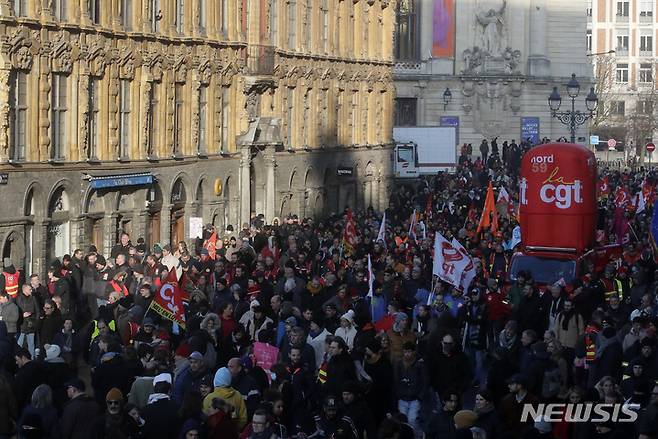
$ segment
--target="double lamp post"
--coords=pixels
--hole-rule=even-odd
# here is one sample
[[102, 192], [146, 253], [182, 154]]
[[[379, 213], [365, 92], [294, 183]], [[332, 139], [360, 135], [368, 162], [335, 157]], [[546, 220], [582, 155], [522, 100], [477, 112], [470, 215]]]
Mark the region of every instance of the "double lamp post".
[[576, 143], [576, 131], [578, 126], [582, 125], [590, 119], [594, 117], [598, 102], [598, 98], [592, 86], [587, 97], [586, 95], [585, 101], [587, 112], [576, 110], [575, 105], [576, 99], [580, 93], [580, 85], [574, 72], [571, 77], [571, 79], [567, 85], [567, 93], [571, 100], [571, 110], [559, 111], [562, 103], [562, 98], [559, 92], [558, 87], [554, 87], [552, 92], [548, 99], [548, 103], [552, 116], [557, 119], [563, 124], [569, 126], [571, 138], [571, 143]]

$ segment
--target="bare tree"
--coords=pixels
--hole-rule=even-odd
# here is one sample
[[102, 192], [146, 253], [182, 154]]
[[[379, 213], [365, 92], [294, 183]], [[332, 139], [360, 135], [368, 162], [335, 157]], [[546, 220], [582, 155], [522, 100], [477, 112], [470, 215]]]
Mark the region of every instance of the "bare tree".
[[658, 107], [658, 93], [652, 83], [642, 90], [638, 95], [638, 99], [635, 103], [635, 107], [628, 112], [625, 118], [626, 138], [629, 142], [632, 142], [635, 148], [635, 154], [643, 163], [645, 155], [645, 146], [647, 142], [652, 141], [654, 133], [658, 128], [658, 122], [655, 116], [655, 112]]
[[596, 131], [598, 128], [609, 124], [610, 120], [614, 115], [614, 102], [618, 100], [619, 96], [615, 89], [616, 75], [616, 61], [613, 56], [605, 55], [600, 55], [595, 58], [595, 90], [598, 100], [597, 112], [591, 123], [592, 131]]

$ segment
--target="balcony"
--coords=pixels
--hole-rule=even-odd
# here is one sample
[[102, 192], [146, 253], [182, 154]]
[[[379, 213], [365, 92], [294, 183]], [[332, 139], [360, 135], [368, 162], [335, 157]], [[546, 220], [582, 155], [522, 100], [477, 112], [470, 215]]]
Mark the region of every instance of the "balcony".
[[616, 17], [616, 22], [619, 23], [628, 23], [631, 16], [622, 14], [617, 14]]
[[249, 45], [247, 49], [246, 66], [246, 72], [251, 75], [258, 76], [262, 76], [273, 75], [275, 64], [275, 50], [274, 46], [264, 45]]
[[653, 50], [646, 50], [642, 48], [640, 48], [639, 52], [639, 56], [644, 57], [653, 57]]
[[617, 47], [615, 50], [615, 52], [618, 57], [627, 57], [629, 53], [629, 51], [628, 47]]
[[653, 12], [652, 12], [646, 11], [648, 12], [640, 12], [639, 21], [640, 24], [649, 24], [653, 23], [654, 19], [653, 16]]

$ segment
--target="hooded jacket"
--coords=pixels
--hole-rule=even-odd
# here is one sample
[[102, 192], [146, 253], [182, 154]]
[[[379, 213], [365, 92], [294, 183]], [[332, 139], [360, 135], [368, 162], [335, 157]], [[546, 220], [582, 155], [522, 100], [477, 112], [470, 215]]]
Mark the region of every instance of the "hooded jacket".
[[248, 423], [246, 406], [241, 394], [230, 386], [231, 382], [231, 374], [225, 367], [218, 370], [215, 375], [214, 382], [214, 391], [205, 397], [203, 404], [203, 409], [206, 413], [210, 407], [214, 398], [219, 398], [230, 404], [233, 408], [232, 418], [236, 423], [240, 431]]

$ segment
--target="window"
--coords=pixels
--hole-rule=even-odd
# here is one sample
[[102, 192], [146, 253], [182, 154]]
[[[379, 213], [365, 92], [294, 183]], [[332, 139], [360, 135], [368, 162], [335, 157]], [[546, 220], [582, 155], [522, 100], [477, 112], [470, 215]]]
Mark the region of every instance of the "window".
[[159, 119], [159, 94], [160, 84], [156, 82], [152, 82], [149, 97], [148, 129], [149, 131], [149, 156], [156, 156], [157, 146], [158, 126], [157, 122]]
[[615, 14], [619, 17], [629, 17], [629, 1], [627, 0], [618, 0], [617, 3], [617, 14]]
[[119, 125], [119, 158], [128, 158], [130, 149], [130, 124], [131, 102], [130, 90], [131, 86], [131, 82], [128, 80], [120, 80], [120, 101], [119, 110], [120, 114]]
[[229, 0], [221, 0], [222, 3], [220, 8], [217, 9], [220, 11], [221, 15], [219, 22], [221, 23], [221, 33], [225, 36], [229, 35], [228, 34], [228, 22], [229, 18], [228, 11], [228, 1], [231, 1]]
[[10, 132], [11, 158], [16, 161], [23, 161], [26, 157], [27, 131], [27, 112], [28, 108], [27, 81], [27, 75], [25, 72], [17, 71], [12, 76], [10, 86]]
[[297, 5], [295, 0], [291, 0], [289, 6], [289, 18], [288, 41], [288, 50], [296, 50], [296, 37], [297, 15]]
[[417, 105], [417, 98], [395, 98], [395, 117], [394, 126], [417, 126], [417, 117], [416, 113]]
[[628, 64], [617, 64], [616, 69], [616, 82], [623, 83], [627, 83], [629, 75]]
[[611, 104], [611, 113], [616, 116], [624, 116], [625, 114], [625, 102], [623, 101], [612, 101]]
[[287, 132], [287, 142], [289, 148], [294, 148], [294, 129], [296, 113], [296, 107], [294, 102], [295, 92], [295, 88], [287, 88], [287, 105], [288, 109]]
[[648, 23], [652, 22], [653, 18], [654, 0], [639, 0], [640, 20], [641, 23]]
[[160, 3], [161, 0], [150, 0], [150, 11], [151, 32], [160, 32], [160, 22], [162, 19], [162, 13]]
[[51, 0], [51, 12], [57, 21], [62, 21], [66, 20], [67, 14], [67, 0]]
[[102, 0], [88, 0], [88, 10], [90, 19], [93, 24], [100, 24], [101, 16], [100, 17], [101, 12], [101, 8], [100, 1]]
[[221, 139], [220, 152], [228, 152], [229, 148], [229, 133], [230, 111], [230, 87], [222, 87], [221, 92]]
[[323, 54], [328, 52], [330, 34], [329, 17], [329, 11], [328, 0], [322, 0], [321, 13], [322, 11], [322, 42], [321, 40], [322, 47]]
[[270, 0], [270, 44], [276, 46], [278, 45], [278, 0]]
[[592, 30], [587, 29], [586, 40], [586, 44], [587, 50], [591, 52], [592, 50]]
[[206, 0], [198, 0], [198, 9], [199, 7], [198, 16], [198, 27], [199, 27], [201, 31], [205, 31], [206, 25]]
[[654, 106], [654, 102], [651, 100], [639, 100], [637, 106], [638, 113], [646, 115], [651, 115], [653, 114]]
[[176, 29], [179, 34], [183, 33], [184, 17], [184, 0], [176, 0], [174, 22]]
[[132, 0], [121, 0], [121, 9], [120, 13], [122, 25], [125, 31], [131, 30], [132, 22], [132, 13], [133, 15], [132, 6]]
[[396, 13], [397, 19], [395, 33], [395, 56], [397, 60], [417, 60], [418, 54], [417, 15], [415, 4], [415, 0], [403, 0], [398, 3]]
[[643, 33], [640, 37], [640, 55], [648, 56], [652, 56], [653, 52], [653, 36], [649, 33]]
[[180, 83], [176, 83], [174, 89], [174, 139], [174, 148], [173, 155], [179, 155], [181, 151], [183, 139], [183, 122], [184, 100], [184, 84]]
[[15, 16], [22, 17], [27, 16], [27, 0], [13, 0], [12, 4], [13, 8], [13, 12]]
[[587, 17], [592, 17], [593, 13], [593, 0], [587, 0], [586, 13]]
[[617, 35], [617, 44], [616, 49], [617, 55], [628, 55], [629, 43], [629, 34], [628, 29], [619, 29], [616, 31]]
[[52, 147], [51, 158], [56, 160], [65, 158], [66, 134], [67, 112], [67, 77], [61, 74], [53, 74], [52, 79], [51, 100], [52, 104], [51, 111], [51, 143]]
[[652, 83], [653, 81], [653, 73], [652, 64], [640, 64], [639, 75], [639, 82], [642, 83]]
[[93, 159], [97, 158], [99, 131], [99, 117], [100, 107], [99, 103], [100, 91], [100, 80], [97, 78], [91, 78], [89, 82], [89, 88], [88, 95], [89, 99], [88, 130], [87, 136], [88, 150], [88, 158]]
[[198, 153], [207, 153], [207, 98], [208, 86], [201, 85], [199, 89], [198, 115], [199, 119], [199, 128], [198, 143], [197, 147], [198, 149]]

